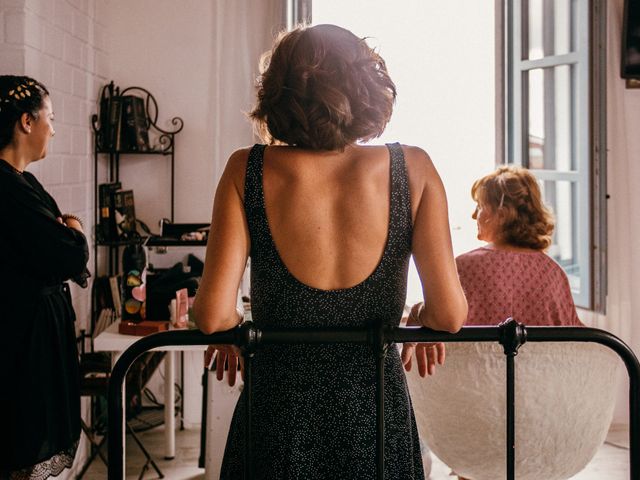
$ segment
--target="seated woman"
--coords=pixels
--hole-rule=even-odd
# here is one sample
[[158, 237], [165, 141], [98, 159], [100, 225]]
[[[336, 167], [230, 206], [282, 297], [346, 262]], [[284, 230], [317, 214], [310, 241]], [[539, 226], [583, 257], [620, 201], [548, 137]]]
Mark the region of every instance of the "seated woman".
[[471, 194], [477, 205], [472, 217], [477, 221], [478, 239], [486, 241], [487, 245], [458, 256], [456, 260], [460, 280], [467, 298], [469, 309], [466, 325], [486, 325], [497, 324], [510, 317], [525, 325], [558, 325], [581, 326], [572, 297], [567, 277], [561, 267], [544, 252], [550, 246], [554, 224], [552, 215], [542, 202], [541, 193], [535, 176], [526, 169], [509, 166], [502, 166], [492, 173], [476, 181], [472, 187]]
[[[494, 172], [476, 181], [472, 187], [471, 194], [477, 205], [472, 217], [477, 221], [478, 239], [488, 243], [484, 246], [458, 256], [456, 260], [459, 277], [468, 302], [468, 316], [465, 325], [496, 325], [510, 317], [526, 325], [554, 325], [581, 326], [572, 297], [567, 276], [562, 268], [544, 252], [550, 246], [554, 225], [552, 214], [543, 203], [540, 188], [534, 175], [526, 169], [510, 166], [501, 166]], [[436, 352], [427, 348], [428, 374], [434, 374]], [[405, 368], [410, 369], [412, 362], [406, 361]], [[469, 480], [459, 475], [458, 480]]]
[[[477, 221], [478, 239], [486, 241], [487, 245], [463, 254], [456, 258], [458, 274], [468, 302], [468, 315], [465, 325], [497, 325], [509, 317], [527, 325], [554, 325], [583, 326], [577, 315], [566, 274], [556, 262], [544, 252], [550, 245], [554, 225], [552, 215], [542, 202], [541, 193], [535, 176], [525, 169], [509, 166], [502, 166], [492, 173], [476, 181], [472, 188], [471, 194], [477, 205], [472, 217]], [[434, 374], [437, 364], [442, 364], [446, 355], [444, 343], [426, 344], [404, 343], [402, 353], [402, 363], [408, 372], [412, 367], [412, 356], [415, 351], [421, 376]], [[420, 304], [413, 306], [408, 317], [407, 326], [419, 325], [416, 315], [419, 311]]]

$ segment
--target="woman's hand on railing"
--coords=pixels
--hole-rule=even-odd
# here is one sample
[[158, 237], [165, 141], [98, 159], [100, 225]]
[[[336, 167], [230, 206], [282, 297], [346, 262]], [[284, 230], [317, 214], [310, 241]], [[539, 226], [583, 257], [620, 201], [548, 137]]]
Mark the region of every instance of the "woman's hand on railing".
[[238, 366], [239, 363], [243, 380], [244, 376], [243, 360], [239, 349], [235, 345], [222, 344], [217, 345], [209, 345], [206, 350], [204, 360], [206, 369], [209, 368], [215, 353], [216, 371], [216, 377], [218, 381], [222, 381], [224, 377], [224, 371], [227, 371], [228, 386], [234, 386], [236, 381]]
[[[420, 376], [433, 375], [435, 372], [436, 364], [443, 365], [446, 357], [446, 351], [444, 343], [440, 342], [436, 343], [416, 343], [410, 342], [403, 344], [401, 355], [402, 363], [406, 371], [410, 371], [412, 367], [412, 361], [413, 353], [415, 352], [416, 359]], [[413, 306], [407, 319], [406, 326], [423, 326], [419, 319], [420, 310], [424, 308], [422, 302]]]

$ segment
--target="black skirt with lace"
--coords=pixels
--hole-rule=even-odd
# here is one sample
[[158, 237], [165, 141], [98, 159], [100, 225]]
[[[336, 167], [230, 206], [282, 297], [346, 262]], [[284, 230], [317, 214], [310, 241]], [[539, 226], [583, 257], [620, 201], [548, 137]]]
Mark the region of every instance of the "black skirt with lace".
[[60, 475], [64, 469], [69, 468], [73, 465], [74, 460], [78, 445], [77, 440], [72, 446], [48, 459], [35, 465], [4, 473], [0, 473], [0, 480], [43, 480]]

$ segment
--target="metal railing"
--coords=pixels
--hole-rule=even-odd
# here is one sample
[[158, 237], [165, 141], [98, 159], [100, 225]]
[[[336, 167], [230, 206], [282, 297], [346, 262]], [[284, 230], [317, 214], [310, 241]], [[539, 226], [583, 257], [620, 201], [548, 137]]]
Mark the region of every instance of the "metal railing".
[[[251, 412], [252, 399], [252, 356], [262, 345], [287, 344], [301, 344], [358, 343], [371, 345], [375, 354], [377, 379], [376, 392], [376, 470], [378, 479], [384, 479], [384, 362], [387, 346], [391, 343], [420, 342], [498, 342], [503, 346], [507, 364], [506, 418], [506, 448], [507, 480], [515, 480], [515, 428], [514, 360], [520, 346], [526, 342], [591, 342], [601, 344], [615, 351], [625, 363], [630, 381], [629, 399], [630, 479], [640, 480], [640, 364], [633, 352], [622, 340], [606, 331], [583, 327], [527, 327], [508, 318], [503, 324], [493, 327], [465, 327], [455, 334], [435, 331], [425, 328], [380, 327], [332, 329], [258, 329], [249, 321], [230, 331], [206, 335], [198, 331], [174, 331], [157, 333], [140, 339], [124, 352], [116, 363], [111, 374], [108, 398], [108, 449], [109, 457], [108, 480], [123, 480], [125, 471], [124, 454], [124, 435], [125, 431], [123, 383], [128, 369], [138, 356], [151, 349], [169, 346], [223, 344], [233, 344], [241, 349], [244, 359], [244, 397], [246, 412]], [[244, 422], [245, 434], [245, 480], [253, 479], [251, 414], [247, 414]]]

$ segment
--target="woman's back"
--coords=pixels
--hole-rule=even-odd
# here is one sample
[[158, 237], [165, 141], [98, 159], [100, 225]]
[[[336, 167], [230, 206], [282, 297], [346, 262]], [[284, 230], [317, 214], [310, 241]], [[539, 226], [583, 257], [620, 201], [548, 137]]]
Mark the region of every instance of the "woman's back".
[[581, 326], [572, 298], [567, 276], [557, 263], [542, 251], [516, 251], [482, 247], [461, 255], [456, 260], [461, 283], [467, 297], [469, 309], [466, 325], [486, 325], [497, 324], [509, 317], [527, 325], [562, 325]]
[[[269, 155], [272, 151], [285, 150], [255, 146], [249, 153], [245, 180], [244, 203], [250, 238], [252, 311], [254, 320], [260, 325], [299, 326], [355, 326], [377, 321], [394, 324], [399, 322], [406, 292], [406, 276], [411, 248], [411, 204], [407, 174], [402, 148], [396, 144], [388, 147], [362, 149], [363, 153], [374, 150], [371, 169], [366, 169], [367, 156], [362, 154], [353, 159], [338, 159], [327, 167], [317, 164], [332, 160], [314, 158], [317, 154]], [[340, 178], [349, 177], [342, 186]]]
[[354, 286], [366, 279], [374, 270], [381, 259], [387, 239], [389, 220], [390, 163], [389, 150], [383, 146], [368, 147], [352, 146], [341, 152], [317, 152], [285, 147], [268, 147], [264, 155], [264, 196], [269, 227], [276, 247], [284, 263], [293, 276], [306, 285], [325, 290], [342, 289]]
[[459, 256], [456, 260], [460, 280], [468, 300], [469, 311], [466, 325], [486, 325], [497, 324], [509, 317], [528, 325], [581, 325], [575, 309], [567, 276], [559, 265], [544, 252], [551, 246], [554, 222], [551, 212], [544, 204], [541, 190], [536, 177], [528, 170], [510, 165], [504, 165], [474, 182], [470, 193], [477, 205], [472, 217], [477, 221], [478, 239], [488, 242], [487, 246], [476, 249]]

